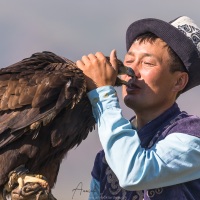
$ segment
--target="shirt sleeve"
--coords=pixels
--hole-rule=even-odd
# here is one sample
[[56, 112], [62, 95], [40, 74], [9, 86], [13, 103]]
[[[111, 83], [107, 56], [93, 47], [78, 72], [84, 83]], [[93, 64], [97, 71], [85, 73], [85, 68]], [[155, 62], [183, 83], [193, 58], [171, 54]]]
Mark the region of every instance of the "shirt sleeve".
[[100, 185], [99, 181], [94, 178], [92, 178], [90, 185], [90, 192], [88, 200], [100, 200]]
[[94, 116], [97, 122], [99, 135], [102, 146], [104, 150], [106, 159], [110, 167], [116, 175], [119, 181], [120, 186], [128, 190], [135, 190], [152, 189], [181, 183], [200, 178], [200, 140], [198, 137], [192, 136], [182, 133], [174, 133], [169, 135], [164, 139], [157, 143], [149, 149], [145, 149], [140, 146], [140, 140], [135, 129], [133, 129], [130, 122], [122, 116], [122, 111], [119, 104], [115, 89], [111, 86], [105, 86], [89, 92], [88, 96], [92, 105]]

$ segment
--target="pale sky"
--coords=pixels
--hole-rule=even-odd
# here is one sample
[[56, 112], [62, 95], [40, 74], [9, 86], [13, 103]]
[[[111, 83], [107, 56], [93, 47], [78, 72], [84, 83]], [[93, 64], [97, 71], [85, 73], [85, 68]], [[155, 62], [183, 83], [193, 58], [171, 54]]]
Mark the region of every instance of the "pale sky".
[[[19, 0], [15, 1], [11, 0], [1, 0], [0, 5], [0, 67], [5, 67], [31, 55], [33, 53], [40, 51], [48, 50], [75, 61], [81, 58], [83, 55], [100, 51], [108, 56], [112, 49], [116, 49], [119, 58], [123, 60], [126, 51], [125, 42], [125, 33], [128, 26], [136, 20], [144, 18], [158, 18], [168, 22], [182, 15], [186, 15], [193, 19], [200, 28], [200, 16], [199, 14], [200, 2], [196, 0], [170, 0], [166, 1], [156, 0], [69, 0]], [[68, 155], [62, 163], [57, 182], [53, 193], [58, 200], [85, 200], [88, 196], [87, 192], [77, 192], [74, 194], [72, 190], [76, 188], [81, 181], [82, 183], [82, 189], [88, 191], [91, 177], [91, 172], [96, 153], [101, 149], [98, 137], [97, 131], [91, 133], [87, 139], [78, 147], [70, 151]], [[181, 96], [178, 102], [182, 110], [185, 110], [191, 114], [200, 115], [200, 87], [196, 87], [187, 93]], [[121, 103], [124, 110], [124, 114], [128, 119], [134, 114]], [[120, 97], [120, 88], [117, 90]]]

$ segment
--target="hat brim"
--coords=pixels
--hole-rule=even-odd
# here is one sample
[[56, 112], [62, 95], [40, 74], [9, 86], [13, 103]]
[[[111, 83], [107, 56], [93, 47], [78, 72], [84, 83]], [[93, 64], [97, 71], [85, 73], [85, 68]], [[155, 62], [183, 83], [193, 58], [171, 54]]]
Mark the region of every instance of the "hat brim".
[[[192, 72], [194, 67], [190, 67], [197, 61], [199, 64], [199, 57], [197, 49], [193, 43], [186, 35], [177, 28], [172, 25], [171, 24], [161, 20], [152, 18], [148, 18], [146, 19], [142, 19], [135, 22], [130, 25], [127, 30], [126, 35], [126, 43], [127, 51], [129, 50], [131, 46], [134, 41], [138, 36], [147, 32], [150, 32], [155, 34], [156, 35], [168, 44], [176, 53], [182, 61], [189, 73], [189, 77], [190, 81], [188, 82], [191, 82], [194, 77], [190, 76], [191, 74], [195, 76], [196, 71]], [[193, 87], [198, 83], [192, 83], [192, 85], [191, 86], [190, 83], [186, 87], [184, 91], [190, 89], [190, 86]]]

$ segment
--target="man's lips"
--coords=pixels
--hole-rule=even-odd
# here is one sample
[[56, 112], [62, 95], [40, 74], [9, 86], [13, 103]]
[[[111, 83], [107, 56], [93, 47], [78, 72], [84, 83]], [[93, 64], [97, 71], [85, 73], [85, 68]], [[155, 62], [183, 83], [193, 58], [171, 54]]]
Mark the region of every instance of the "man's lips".
[[141, 89], [135, 82], [135, 81], [131, 79], [128, 81], [127, 88], [126, 89], [127, 93], [131, 93], [137, 91]]

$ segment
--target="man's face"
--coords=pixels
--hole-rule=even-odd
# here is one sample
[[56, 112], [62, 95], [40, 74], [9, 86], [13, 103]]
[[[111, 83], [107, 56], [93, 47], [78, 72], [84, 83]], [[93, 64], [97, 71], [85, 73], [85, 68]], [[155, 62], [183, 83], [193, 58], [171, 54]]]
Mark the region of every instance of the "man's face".
[[124, 99], [125, 104], [136, 112], [141, 112], [145, 109], [151, 111], [158, 109], [166, 109], [174, 103], [177, 94], [173, 91], [176, 79], [176, 72], [171, 74], [170, 69], [170, 57], [165, 42], [160, 39], [156, 39], [155, 42], [151, 43], [146, 41], [141, 43], [137, 41], [133, 43], [125, 57], [124, 64], [134, 70], [136, 76], [135, 80], [127, 76], [124, 77], [125, 81], [129, 81], [129, 87], [123, 86], [122, 90], [122, 94]]

